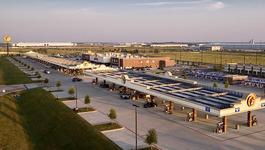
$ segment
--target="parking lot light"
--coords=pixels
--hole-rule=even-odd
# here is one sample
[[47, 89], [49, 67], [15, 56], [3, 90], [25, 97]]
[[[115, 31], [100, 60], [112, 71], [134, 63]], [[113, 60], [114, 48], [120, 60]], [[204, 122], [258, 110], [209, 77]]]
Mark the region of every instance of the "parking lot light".
[[141, 107], [135, 104], [132, 105], [135, 107], [135, 149], [137, 150], [137, 107]]

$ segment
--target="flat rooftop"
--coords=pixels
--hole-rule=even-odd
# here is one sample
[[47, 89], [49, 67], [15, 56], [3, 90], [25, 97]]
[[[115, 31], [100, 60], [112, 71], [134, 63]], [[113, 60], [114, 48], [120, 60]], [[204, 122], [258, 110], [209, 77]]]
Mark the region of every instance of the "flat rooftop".
[[[177, 79], [153, 75], [137, 72], [128, 72], [118, 71], [120, 72], [102, 73], [98, 73], [94, 74], [88, 73], [88, 74], [116, 84], [121, 85], [133, 89], [137, 91], [156, 96], [163, 99], [172, 101], [181, 105], [186, 106], [200, 110], [213, 115], [221, 117], [221, 116], [230, 115], [251, 110], [255, 110], [259, 109], [264, 108], [263, 103], [265, 104], [265, 100], [255, 97], [256, 101], [255, 106], [248, 107], [246, 100], [249, 94], [237, 92], [234, 91], [211, 87], [194, 84], [191, 82], [186, 82], [182, 79]], [[126, 80], [125, 85], [122, 81], [121, 78], [126, 76]], [[252, 92], [251, 94], [255, 96]]]

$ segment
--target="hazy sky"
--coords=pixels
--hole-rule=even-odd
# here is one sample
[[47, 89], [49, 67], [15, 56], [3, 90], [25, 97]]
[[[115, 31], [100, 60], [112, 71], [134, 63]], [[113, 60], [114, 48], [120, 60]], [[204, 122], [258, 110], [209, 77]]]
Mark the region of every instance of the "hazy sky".
[[29, 41], [33, 42], [38, 41], [72, 41], [93, 42], [95, 41], [116, 42], [137, 41], [135, 42], [164, 41], [248, 41], [253, 38], [257, 41], [265, 41], [265, 0], [0, 0], [0, 35], [9, 34], [13, 37], [14, 41]]

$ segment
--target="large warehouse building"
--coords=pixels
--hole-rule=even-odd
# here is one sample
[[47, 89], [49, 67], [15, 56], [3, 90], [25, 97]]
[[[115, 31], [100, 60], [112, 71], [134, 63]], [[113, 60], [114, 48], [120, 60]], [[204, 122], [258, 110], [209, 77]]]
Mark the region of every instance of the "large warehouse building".
[[76, 43], [68, 42], [18, 42], [20, 43], [15, 43], [11, 45], [14, 47], [70, 47], [77, 46], [77, 44]]
[[84, 60], [88, 60], [88, 61], [101, 64], [105, 64], [110, 65], [114, 67], [123, 68], [147, 68], [145, 67], [153, 68], [173, 66], [175, 65], [175, 61], [172, 60], [168, 57], [146, 57], [135, 55], [128, 54], [114, 53], [106, 53], [104, 54], [83, 54], [82, 57]]

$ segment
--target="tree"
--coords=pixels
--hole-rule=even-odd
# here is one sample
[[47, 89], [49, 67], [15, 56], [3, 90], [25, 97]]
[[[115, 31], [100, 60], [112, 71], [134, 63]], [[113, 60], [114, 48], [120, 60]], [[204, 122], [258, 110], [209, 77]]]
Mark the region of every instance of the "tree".
[[148, 132], [148, 134], [146, 136], [145, 142], [151, 146], [151, 150], [152, 148], [152, 144], [156, 144], [157, 142], [157, 134], [155, 129], [150, 129]]
[[115, 109], [111, 108], [113, 109], [110, 109], [110, 114], [109, 112], [108, 116], [111, 120], [115, 120], [117, 117]]
[[73, 99], [74, 97], [75, 92], [76, 92], [74, 87], [70, 87], [68, 91], [68, 94], [72, 96]]
[[56, 84], [57, 90], [58, 88], [58, 91], [61, 86], [61, 81], [57, 81]]
[[187, 75], [185, 73], [184, 75], [184, 79], [188, 79]]
[[216, 82], [214, 82], [213, 85], [213, 87], [217, 88], [218, 86]]
[[226, 88], [228, 88], [230, 85], [228, 80], [226, 80], [224, 86]]
[[90, 97], [87, 95], [86, 94], [85, 99], [84, 101], [87, 106], [87, 110], [88, 108], [88, 104], [92, 103], [91, 102]]

